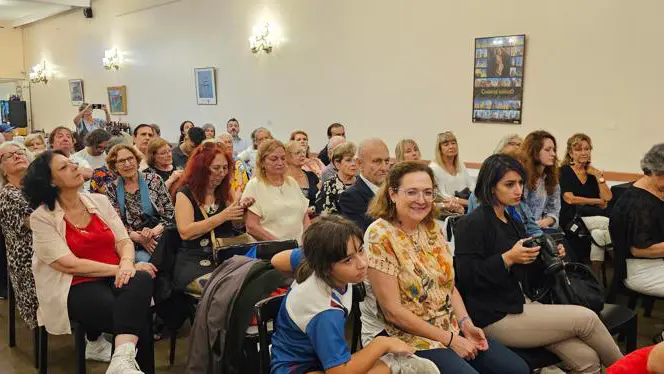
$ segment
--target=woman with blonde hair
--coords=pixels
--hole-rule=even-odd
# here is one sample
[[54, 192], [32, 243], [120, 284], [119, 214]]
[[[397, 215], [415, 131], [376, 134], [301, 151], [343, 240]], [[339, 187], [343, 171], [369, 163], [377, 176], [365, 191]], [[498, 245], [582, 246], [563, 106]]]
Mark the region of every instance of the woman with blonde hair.
[[613, 196], [603, 176], [602, 172], [591, 165], [592, 142], [588, 135], [579, 132], [568, 139], [566, 153], [560, 169], [560, 176], [559, 180], [562, 197], [560, 216], [561, 227], [566, 227], [574, 219], [575, 215], [580, 216], [583, 222], [593, 238], [590, 248], [590, 258], [593, 271], [599, 275], [602, 269], [602, 263], [604, 259], [604, 246], [611, 244], [611, 240], [608, 228], [609, 220], [605, 209]]
[[28, 135], [25, 139], [23, 144], [36, 156], [42, 152], [46, 149], [45, 139], [41, 133], [34, 133]]
[[323, 170], [325, 168], [325, 164], [319, 159], [315, 157], [311, 157], [310, 148], [308, 142], [308, 135], [305, 131], [301, 130], [297, 130], [290, 134], [290, 141], [294, 141], [300, 143], [301, 146], [304, 147], [306, 153], [305, 156], [304, 166], [301, 168], [306, 171], [315, 173], [318, 178], [321, 179]]
[[258, 240], [279, 240], [292, 239], [301, 240], [302, 233], [309, 224], [308, 208], [309, 202], [304, 196], [296, 180], [286, 174], [286, 150], [283, 143], [275, 139], [263, 140], [257, 151], [255, 175], [248, 183], [242, 196], [244, 198], [254, 198], [255, 202], [248, 210], [246, 221], [247, 232]]
[[295, 179], [300, 187], [304, 196], [308, 199], [309, 203], [310, 215], [315, 214], [315, 205], [316, 197], [318, 193], [320, 185], [320, 180], [315, 173], [304, 169], [304, 165], [306, 156], [306, 148], [296, 141], [291, 141], [286, 146], [286, 158], [287, 168], [286, 175], [287, 175]]
[[523, 142], [523, 140], [518, 134], [512, 133], [504, 136], [499, 142], [494, 150], [494, 154], [505, 153], [509, 153], [514, 152], [519, 150]]
[[475, 186], [475, 182], [468, 172], [464, 164], [460, 161], [457, 138], [452, 131], [447, 131], [438, 134], [434, 153], [436, 158], [429, 165], [435, 176], [439, 191], [443, 197], [458, 197], [458, 203], [465, 207], [468, 205], [468, 199]]
[[412, 139], [401, 139], [397, 144], [395, 148], [396, 162], [407, 161], [416, 161], [421, 159], [421, 153], [418, 144]]

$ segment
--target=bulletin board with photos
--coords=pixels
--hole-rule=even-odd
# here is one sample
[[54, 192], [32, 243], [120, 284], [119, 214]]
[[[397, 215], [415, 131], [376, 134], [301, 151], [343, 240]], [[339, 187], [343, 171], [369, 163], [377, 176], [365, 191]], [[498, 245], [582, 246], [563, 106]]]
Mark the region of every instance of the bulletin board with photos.
[[508, 123], [520, 124], [522, 111], [523, 81], [525, 46], [525, 35], [513, 35], [509, 36], [489, 37], [475, 39], [474, 80], [472, 122]]

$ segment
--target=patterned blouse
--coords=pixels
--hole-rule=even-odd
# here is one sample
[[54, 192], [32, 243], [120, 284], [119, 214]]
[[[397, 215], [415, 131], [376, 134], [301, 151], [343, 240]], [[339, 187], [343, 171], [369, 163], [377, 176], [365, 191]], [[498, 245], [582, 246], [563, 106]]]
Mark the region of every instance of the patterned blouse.
[[244, 190], [250, 178], [249, 171], [248, 173], [248, 168], [245, 163], [241, 160], [236, 160], [233, 179], [231, 181], [231, 190], [236, 193], [240, 193], [244, 192]]
[[338, 202], [340, 194], [346, 190], [349, 187], [353, 185], [353, 183], [347, 185], [343, 183], [339, 177], [335, 175], [335, 178], [325, 181], [321, 189], [318, 193], [316, 200], [316, 209], [317, 213], [339, 214], [340, 210]]
[[10, 280], [15, 291], [15, 296], [19, 312], [21, 316], [31, 329], [37, 327], [37, 319], [36, 314], [38, 305], [34, 277], [32, 271], [32, 232], [25, 224], [27, 218], [33, 212], [21, 190], [13, 185], [7, 184], [0, 189], [0, 219], [2, 232], [4, 236]]
[[[451, 300], [455, 285], [454, 280], [453, 256], [440, 226], [433, 221], [429, 226], [418, 224], [417, 233], [409, 235], [391, 223], [383, 219], [377, 219], [367, 230], [366, 236], [367, 254], [369, 267], [398, 278], [401, 304], [412, 313], [429, 323], [446, 331], [459, 332], [458, 322], [453, 310]], [[386, 331], [390, 336], [398, 338], [412, 346], [417, 350], [444, 348], [444, 345], [440, 342], [412, 335], [403, 331], [386, 321]]]
[[94, 169], [90, 182], [90, 192], [93, 193], [106, 194], [107, 185], [111, 184], [117, 178], [116, 174], [109, 170], [106, 165], [100, 168]]
[[[148, 186], [150, 199], [158, 217], [159, 223], [165, 226], [172, 225], [174, 218], [174, 208], [169, 194], [162, 179], [156, 173], [146, 172], [141, 172]], [[122, 215], [118, 204], [117, 193], [117, 181], [108, 185], [106, 193], [113, 206], [122, 220], [128, 232], [140, 230], [144, 227], [144, 221], [143, 212], [140, 195], [140, 189], [131, 194], [125, 190], [125, 204], [126, 212], [125, 216]]]
[[550, 217], [554, 219], [554, 223], [552, 227], [557, 227], [559, 222], [559, 216], [561, 208], [561, 193], [560, 184], [557, 184], [553, 192], [549, 195], [546, 190], [544, 178], [540, 178], [538, 181], [534, 190], [529, 190], [524, 185], [524, 199], [537, 221], [546, 217]]

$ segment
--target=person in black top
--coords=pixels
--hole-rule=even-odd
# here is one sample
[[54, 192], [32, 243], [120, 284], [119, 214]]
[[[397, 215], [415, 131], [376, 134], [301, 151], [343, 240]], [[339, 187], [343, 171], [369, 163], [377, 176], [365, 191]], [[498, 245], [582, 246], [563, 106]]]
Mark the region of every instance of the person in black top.
[[304, 170], [303, 167], [305, 163], [307, 153], [307, 149], [302, 146], [299, 142], [291, 141], [286, 145], [286, 158], [287, 170], [286, 175], [293, 177], [297, 182], [301, 189], [303, 194], [309, 201], [309, 215], [312, 216], [315, 212], [315, 207], [316, 197], [320, 188], [320, 181], [314, 172]]
[[[339, 136], [346, 137], [345, 128], [342, 124], [338, 123], [334, 123], [329, 125], [327, 129], [327, 138], [330, 139], [334, 136]], [[330, 162], [328, 148], [328, 143], [318, 154], [318, 158], [324, 163], [322, 164], [328, 165]]]
[[[458, 278], [457, 286], [464, 298], [469, 313], [476, 326], [483, 328], [487, 336], [499, 341], [509, 347], [524, 348], [545, 347], [561, 358], [573, 373], [601, 373], [601, 365], [608, 366], [623, 356], [613, 339], [596, 314], [589, 309], [574, 305], [545, 305], [526, 301], [519, 283], [527, 265], [535, 261], [539, 253], [539, 247], [529, 248], [522, 246], [526, 235], [522, 224], [515, 222], [506, 211], [506, 207], [517, 205], [522, 198], [524, 181], [526, 173], [521, 163], [508, 155], [491, 155], [482, 165], [474, 193], [482, 205], [459, 220], [455, 229], [456, 267]], [[560, 254], [564, 256], [564, 249], [559, 246]]]
[[190, 155], [196, 147], [198, 147], [205, 139], [205, 132], [202, 128], [196, 127], [191, 127], [185, 135], [184, 141], [177, 146], [173, 148], [172, 153], [173, 166], [177, 169], [184, 169], [186, 165]]
[[161, 177], [164, 182], [168, 191], [181, 178], [184, 173], [182, 169], [177, 169], [173, 164], [172, 151], [171, 146], [164, 138], [154, 138], [149, 142], [146, 154], [146, 162], [148, 166], [147, 172], [148, 171], [155, 173]]
[[[254, 198], [244, 198], [239, 201], [234, 201], [230, 189], [230, 181], [232, 177], [232, 161], [222, 145], [215, 142], [206, 142], [194, 151], [185, 171], [185, 175], [178, 186], [176, 195], [175, 216], [178, 232], [182, 240], [181, 247], [178, 252], [173, 276], [176, 289], [185, 290], [190, 294], [201, 295], [210, 273], [215, 269], [216, 251], [225, 246], [250, 242], [250, 237], [241, 231], [242, 222], [247, 208], [254, 204]], [[221, 257], [226, 258], [233, 254], [224, 253]]]
[[[590, 249], [590, 259], [593, 271], [599, 276], [605, 256], [604, 247], [611, 244], [611, 239], [608, 229], [609, 221], [606, 210], [608, 202], [612, 199], [612, 194], [603, 177], [602, 172], [591, 165], [592, 141], [586, 134], [578, 133], [568, 139], [566, 153], [559, 172], [559, 181], [561, 192], [560, 226], [565, 229], [573, 220], [576, 214], [580, 217], [593, 238]], [[580, 258], [587, 258], [585, 255]]]
[[622, 195], [613, 208], [611, 214], [609, 228], [614, 244], [616, 259], [616, 263], [626, 263], [626, 275], [617, 265], [616, 270], [622, 272], [613, 276], [626, 277], [625, 285], [629, 288], [643, 294], [664, 297], [664, 234], [664, 143], [653, 146], [641, 162], [641, 167], [645, 175], [626, 191]]

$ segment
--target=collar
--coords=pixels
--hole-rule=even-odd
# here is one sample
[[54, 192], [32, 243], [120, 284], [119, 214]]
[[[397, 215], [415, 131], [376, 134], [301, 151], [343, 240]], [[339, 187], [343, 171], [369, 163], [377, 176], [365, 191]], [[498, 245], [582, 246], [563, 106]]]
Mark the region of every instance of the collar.
[[360, 173], [359, 175], [362, 180], [371, 190], [374, 194], [375, 195], [377, 194], [380, 188], [376, 185], [369, 181]]
[[[85, 194], [79, 193], [79, 198], [90, 214], [98, 214], [98, 209], [96, 205], [91, 201], [90, 197]], [[54, 210], [50, 213], [53, 215], [59, 220], [63, 220], [65, 214], [63, 209], [56, 199]]]

